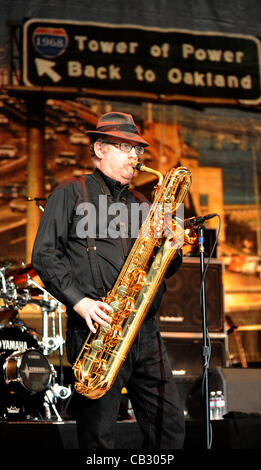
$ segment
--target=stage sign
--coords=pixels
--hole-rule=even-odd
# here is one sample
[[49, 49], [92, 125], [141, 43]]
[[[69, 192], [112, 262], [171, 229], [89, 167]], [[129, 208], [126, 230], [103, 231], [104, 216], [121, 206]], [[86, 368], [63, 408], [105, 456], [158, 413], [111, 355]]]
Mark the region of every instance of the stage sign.
[[186, 100], [208, 102], [231, 102], [244, 101], [250, 104], [257, 104], [260, 99], [260, 44], [258, 39], [252, 36], [206, 32], [197, 32], [185, 30], [166, 30], [128, 25], [118, 25], [71, 21], [31, 19], [25, 22], [23, 28], [23, 84], [28, 87], [60, 87], [91, 91], [96, 90], [108, 96], [128, 96], [169, 101], [174, 100]]

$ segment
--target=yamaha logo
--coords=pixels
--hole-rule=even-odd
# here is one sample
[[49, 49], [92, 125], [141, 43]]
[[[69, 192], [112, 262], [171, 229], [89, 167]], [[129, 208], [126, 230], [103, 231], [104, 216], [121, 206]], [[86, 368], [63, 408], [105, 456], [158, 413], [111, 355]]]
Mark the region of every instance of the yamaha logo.
[[21, 341], [4, 339], [0, 339], [0, 349], [3, 350], [10, 350], [15, 351], [13, 350], [25, 351], [28, 347], [27, 342], [25, 341]]

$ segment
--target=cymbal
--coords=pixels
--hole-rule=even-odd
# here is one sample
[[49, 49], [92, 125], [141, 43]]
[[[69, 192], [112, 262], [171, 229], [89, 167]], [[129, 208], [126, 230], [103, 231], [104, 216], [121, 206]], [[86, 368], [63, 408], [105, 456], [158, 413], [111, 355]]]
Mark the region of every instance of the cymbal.
[[28, 264], [20, 268], [17, 268], [13, 270], [6, 273], [5, 278], [8, 279], [12, 277], [15, 284], [18, 285], [22, 284], [27, 282], [27, 275], [29, 275], [32, 279], [38, 276], [36, 272], [31, 264]]

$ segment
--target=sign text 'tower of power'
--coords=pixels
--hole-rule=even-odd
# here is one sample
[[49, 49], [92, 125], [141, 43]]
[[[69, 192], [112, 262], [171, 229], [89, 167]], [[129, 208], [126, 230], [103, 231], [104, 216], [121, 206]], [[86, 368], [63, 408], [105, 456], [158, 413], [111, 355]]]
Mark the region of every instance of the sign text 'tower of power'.
[[228, 34], [199, 32], [180, 30], [164, 30], [145, 28], [140, 26], [100, 24], [54, 20], [31, 19], [25, 22], [23, 30], [23, 82], [25, 86], [60, 87], [105, 91], [110, 96], [136, 96], [154, 99], [173, 100], [196, 100], [204, 102], [213, 102], [246, 101], [255, 105], [260, 99], [260, 43], [255, 37]]

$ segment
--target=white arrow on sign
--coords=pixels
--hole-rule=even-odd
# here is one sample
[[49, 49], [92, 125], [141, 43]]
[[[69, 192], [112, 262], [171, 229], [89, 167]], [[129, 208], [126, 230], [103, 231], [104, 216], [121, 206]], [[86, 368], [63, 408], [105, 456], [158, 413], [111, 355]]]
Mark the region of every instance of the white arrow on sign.
[[56, 83], [61, 80], [62, 77], [52, 68], [57, 64], [55, 62], [39, 58], [35, 58], [35, 61], [37, 72], [40, 77], [44, 75], [47, 75]]

